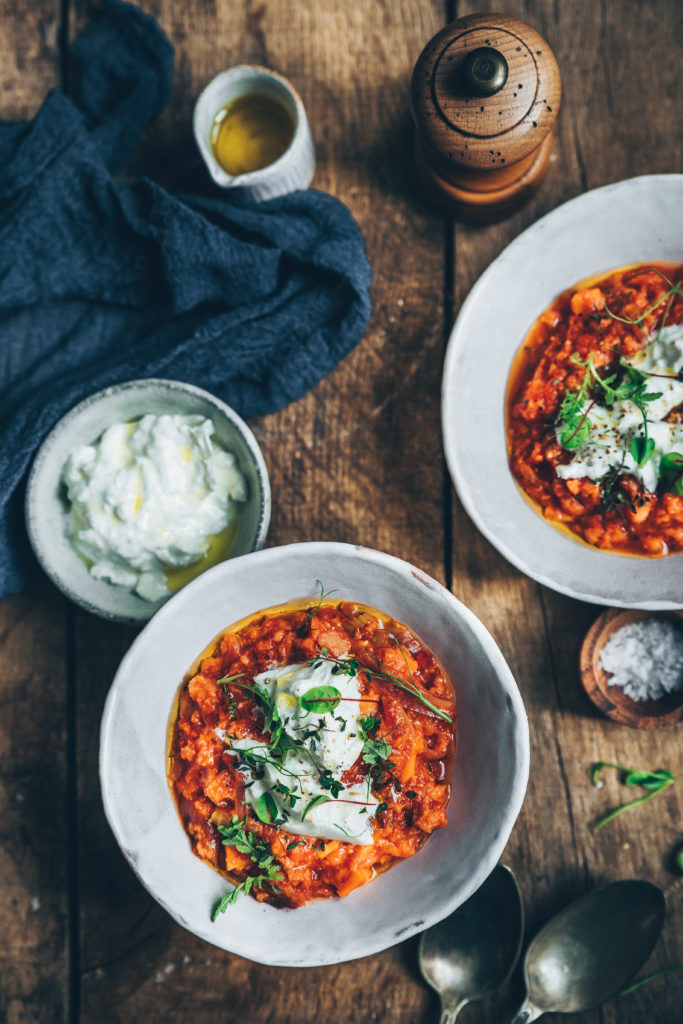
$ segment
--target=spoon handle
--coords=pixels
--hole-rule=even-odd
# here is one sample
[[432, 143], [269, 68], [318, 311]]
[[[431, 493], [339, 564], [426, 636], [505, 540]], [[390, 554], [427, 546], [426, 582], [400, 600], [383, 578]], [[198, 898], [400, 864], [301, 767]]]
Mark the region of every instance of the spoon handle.
[[525, 1002], [517, 1012], [510, 1024], [528, 1024], [541, 1016], [544, 1011], [539, 1010], [527, 1002]]
[[465, 998], [454, 1004], [447, 1005], [442, 1002], [442, 1011], [439, 1024], [455, 1024], [456, 1019], [460, 1011], [466, 1004], [469, 1000]]

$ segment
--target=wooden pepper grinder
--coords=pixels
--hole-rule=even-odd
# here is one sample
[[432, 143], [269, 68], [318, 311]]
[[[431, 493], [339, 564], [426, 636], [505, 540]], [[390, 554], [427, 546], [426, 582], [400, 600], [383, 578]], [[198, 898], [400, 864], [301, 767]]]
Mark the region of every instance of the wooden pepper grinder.
[[561, 99], [561, 79], [555, 56], [541, 36], [524, 22], [508, 16], [489, 14], [465, 17], [446, 26], [427, 44], [416, 64], [412, 80], [412, 106], [416, 129], [416, 152], [419, 175], [426, 189], [439, 203], [459, 218], [490, 223], [513, 211], [536, 189], [548, 167], [553, 144], [553, 128]]

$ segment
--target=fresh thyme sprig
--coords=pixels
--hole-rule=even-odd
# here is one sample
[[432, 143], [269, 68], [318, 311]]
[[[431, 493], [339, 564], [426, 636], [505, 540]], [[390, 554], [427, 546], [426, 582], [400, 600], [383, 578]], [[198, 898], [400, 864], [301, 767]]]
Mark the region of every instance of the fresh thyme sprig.
[[359, 734], [363, 740], [362, 757], [365, 764], [369, 765], [369, 773], [378, 788], [391, 782], [398, 793], [402, 790], [401, 783], [395, 772], [396, 763], [389, 760], [392, 753], [392, 746], [387, 737], [391, 735], [399, 726], [395, 726], [390, 732], [381, 737], [377, 737], [377, 731], [381, 720], [375, 716], [362, 716], [359, 721]]
[[252, 887], [263, 888], [264, 884], [271, 883], [272, 887], [278, 889], [273, 883], [282, 880], [283, 876], [279, 865], [276, 861], [269, 846], [245, 828], [247, 819], [246, 815], [240, 820], [237, 815], [233, 815], [230, 826], [218, 826], [218, 831], [223, 836], [221, 845], [230, 846], [247, 855], [256, 866], [258, 873], [250, 875], [223, 896], [213, 911], [212, 920], [216, 921], [220, 914], [224, 913], [231, 904], [235, 903], [241, 893], [248, 895]]
[[[337, 667], [337, 671], [349, 675], [354, 675], [361, 671], [371, 676], [390, 683], [394, 686], [410, 694], [431, 710], [437, 717], [452, 724], [452, 718], [448, 713], [437, 707], [424, 695], [412, 678], [408, 681], [400, 677], [379, 668], [375, 669], [361, 666], [357, 658], [343, 659], [332, 657], [326, 647], [322, 647], [319, 654], [309, 660], [308, 664], [314, 668], [324, 662], [330, 663]], [[402, 651], [400, 644], [396, 640], [398, 648]], [[335, 668], [331, 670], [335, 675]]]
[[316, 605], [308, 610], [308, 616], [306, 626], [310, 629], [312, 621], [320, 609], [325, 598], [336, 592], [336, 590], [325, 591], [324, 585], [322, 581], [316, 578], [316, 582], [320, 589], [320, 596]]
[[653, 772], [645, 770], [635, 769], [607, 762], [593, 763], [589, 772], [589, 777], [592, 784], [599, 788], [603, 785], [602, 773], [604, 768], [612, 768], [621, 774], [623, 783], [630, 786], [640, 786], [648, 790], [646, 794], [622, 805], [609, 813], [602, 818], [593, 826], [596, 831], [625, 811], [641, 804], [650, 799], [662, 790], [672, 785], [675, 780], [673, 774], [666, 770], [660, 769]]

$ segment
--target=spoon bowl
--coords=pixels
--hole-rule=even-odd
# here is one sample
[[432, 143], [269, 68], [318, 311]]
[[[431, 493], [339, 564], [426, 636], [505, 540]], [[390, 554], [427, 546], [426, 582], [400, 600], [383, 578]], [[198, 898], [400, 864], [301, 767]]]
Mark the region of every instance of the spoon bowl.
[[419, 965], [424, 978], [441, 996], [442, 1006], [441, 1024], [452, 1024], [465, 1003], [490, 995], [506, 982], [519, 956], [523, 932], [523, 911], [520, 893], [514, 876], [508, 868], [499, 864], [476, 892], [452, 914], [423, 933], [419, 949]]
[[609, 884], [588, 894], [561, 911], [542, 929], [529, 946], [523, 965], [528, 997], [511, 1024], [526, 1024], [547, 1012], [583, 1012], [597, 1007], [618, 993], [637, 972], [654, 948], [663, 926], [665, 910], [664, 896], [659, 888], [645, 881], [627, 880]]

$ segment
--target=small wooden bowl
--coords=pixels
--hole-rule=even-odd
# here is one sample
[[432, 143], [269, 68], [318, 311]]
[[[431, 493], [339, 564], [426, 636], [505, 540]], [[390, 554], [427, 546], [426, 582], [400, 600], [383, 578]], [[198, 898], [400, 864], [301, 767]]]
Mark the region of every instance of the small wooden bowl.
[[648, 730], [676, 725], [683, 721], [683, 689], [654, 701], [636, 701], [629, 697], [618, 687], [609, 685], [610, 675], [601, 668], [599, 663], [602, 650], [608, 639], [618, 630], [624, 626], [650, 618], [674, 621], [683, 626], [683, 612], [609, 609], [598, 618], [586, 635], [580, 653], [580, 667], [582, 683], [587, 695], [600, 711], [614, 720], [633, 728]]

